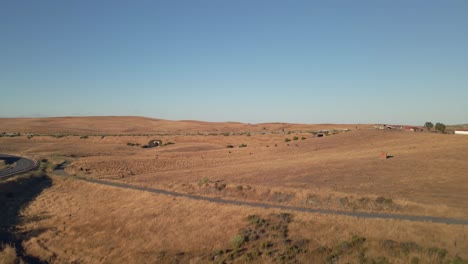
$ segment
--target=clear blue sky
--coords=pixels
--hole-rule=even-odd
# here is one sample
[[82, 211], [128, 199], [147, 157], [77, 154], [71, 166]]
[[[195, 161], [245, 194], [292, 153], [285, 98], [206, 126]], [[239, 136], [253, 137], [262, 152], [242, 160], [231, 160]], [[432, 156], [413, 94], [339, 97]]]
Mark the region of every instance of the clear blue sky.
[[447, 124], [468, 123], [468, 1], [258, 1], [250, 0], [228, 1], [168, 1], [47, 1], [1, 0], [0, 5], [0, 117], [26, 117], [84, 115], [136, 115], [177, 120], [184, 119], [219, 121], [265, 122], [274, 121], [316, 123], [393, 123], [422, 124], [426, 121], [443, 122]]

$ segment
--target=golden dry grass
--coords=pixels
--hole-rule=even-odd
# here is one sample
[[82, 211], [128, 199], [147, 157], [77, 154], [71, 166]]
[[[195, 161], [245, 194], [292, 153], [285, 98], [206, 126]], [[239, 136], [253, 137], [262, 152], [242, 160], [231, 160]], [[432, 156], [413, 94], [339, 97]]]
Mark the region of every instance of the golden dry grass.
[[[165, 135], [153, 136], [90, 136], [84, 139], [77, 136], [54, 137], [46, 136], [0, 138], [0, 152], [48, 159], [57, 164], [66, 160], [72, 161], [66, 172], [81, 176], [213, 197], [308, 207], [366, 211], [377, 211], [448, 217], [468, 218], [468, 162], [468, 139], [462, 136], [367, 129], [370, 126], [330, 125], [214, 123], [188, 121], [173, 121], [126, 117], [94, 117], [89, 118], [15, 119], [0, 119], [1, 127], [9, 127], [13, 132], [97, 134], [101, 133], [116, 134], [160, 133]], [[23, 219], [37, 219], [18, 225], [22, 233], [38, 232], [22, 244], [28, 254], [56, 263], [77, 261], [81, 263], [146, 263], [179, 261], [201, 263], [207, 262], [214, 250], [230, 247], [229, 240], [247, 225], [246, 216], [256, 214], [266, 217], [279, 211], [229, 205], [223, 205], [102, 186], [81, 181], [54, 177], [54, 185], [43, 192], [22, 212]], [[366, 220], [349, 217], [299, 213], [294, 213], [294, 220], [289, 226], [291, 239], [310, 239], [307, 249], [311, 252], [318, 247], [331, 247], [355, 235], [366, 237], [367, 254], [376, 258], [383, 256], [395, 263], [408, 263], [412, 256], [418, 256], [422, 264], [438, 262], [423, 252], [413, 252], [407, 256], [396, 256], [381, 246], [382, 240], [411, 241], [425, 248], [436, 247], [447, 248], [450, 257], [457, 255], [467, 258], [466, 232], [462, 226], [390, 220]], [[147, 144], [150, 139], [161, 139], [165, 142], [172, 141], [175, 145], [148, 149], [128, 146], [127, 143]], [[353, 130], [324, 138], [315, 138], [304, 130], [345, 129]], [[320, 256], [302, 255], [300, 261], [306, 263], [323, 261]], [[355, 262], [355, 253], [339, 259], [340, 263]], [[381, 151], [395, 157], [385, 160], [379, 159]], [[379, 197], [393, 200], [389, 203], [377, 202]], [[260, 262], [269, 262], [268, 258], [261, 257]], [[289, 134], [293, 130], [303, 131]], [[236, 146], [228, 150], [227, 145]]]
[[[163, 142], [172, 141], [175, 145], [152, 149], [127, 146], [128, 141], [144, 145], [153, 137], [91, 137], [84, 139], [77, 137], [55, 138], [51, 137], [17, 138], [0, 138], [2, 152], [20, 152], [31, 156], [52, 158], [58, 160], [70, 159], [74, 161], [68, 170], [72, 174], [77, 174], [87, 177], [122, 181], [133, 184], [185, 192], [252, 200], [275, 200], [271, 195], [278, 193], [292, 194], [289, 203], [297, 205], [304, 204], [310, 195], [320, 198], [319, 206], [342, 207], [341, 198], [355, 201], [368, 198], [374, 200], [380, 196], [392, 199], [397, 206], [386, 209], [430, 215], [464, 217], [468, 215], [468, 188], [465, 183], [468, 157], [466, 137], [452, 135], [366, 130], [358, 130], [323, 138], [312, 138], [311, 134], [298, 134], [308, 139], [285, 143], [283, 139], [294, 135], [212, 136], [162, 136]], [[228, 186], [225, 192], [217, 192], [212, 188], [199, 188], [197, 183], [204, 178], [214, 181], [221, 181]], [[346, 209], [366, 210], [376, 208], [375, 204], [363, 204], [356, 203], [345, 205]], [[387, 160], [378, 159], [382, 150], [395, 157]], [[252, 186], [252, 191], [237, 192], [237, 186]], [[246, 148], [227, 149], [226, 145], [231, 144], [237, 146], [243, 143], [247, 144]]]
[[[23, 217], [30, 218], [35, 217], [38, 221], [22, 224], [20, 228], [22, 232], [26, 232], [39, 229], [43, 232], [23, 243], [27, 252], [44, 260], [56, 263], [76, 261], [82, 263], [154, 263], [164, 251], [166, 257], [159, 260], [163, 262], [170, 262], [181, 252], [185, 253], [184, 261], [206, 262], [208, 255], [217, 249], [223, 249], [231, 247], [228, 241], [247, 225], [246, 216], [254, 214], [266, 216], [281, 211], [210, 203], [103, 186], [70, 179], [54, 178], [54, 187], [47, 189], [29, 206], [23, 212]], [[308, 246], [309, 251], [321, 246], [331, 247], [355, 235], [367, 237], [370, 255], [381, 256], [386, 254], [379, 244], [384, 238], [403, 242], [410, 241], [427, 248], [436, 246], [446, 248], [452, 257], [457, 254], [466, 257], [468, 242], [466, 238], [466, 232], [462, 226], [387, 220], [368, 220], [349, 217], [299, 213], [294, 213], [294, 220], [290, 225], [290, 238], [311, 240]], [[398, 262], [400, 258], [387, 253], [387, 257]]]
[[175, 121], [142, 117], [126, 116], [116, 116], [112, 117], [106, 116], [95, 116], [93, 117], [64, 117], [42, 118], [0, 118], [0, 125], [6, 132], [15, 133], [19, 132], [22, 133], [55, 134], [65, 133], [78, 134], [132, 134], [175, 133], [222, 132], [260, 131], [283, 130], [295, 130], [343, 128], [370, 127], [366, 125], [340, 124], [341, 125], [329, 124], [315, 125], [280, 123], [272, 123], [250, 124], [235, 122], [208, 122], [187, 120]]
[[0, 170], [6, 169], [7, 167], [7, 165], [4, 160], [0, 160]]
[[16, 249], [12, 246], [8, 244], [4, 245], [1, 245], [0, 243], [0, 263], [5, 264], [11, 264], [22, 263], [18, 258], [16, 253]]

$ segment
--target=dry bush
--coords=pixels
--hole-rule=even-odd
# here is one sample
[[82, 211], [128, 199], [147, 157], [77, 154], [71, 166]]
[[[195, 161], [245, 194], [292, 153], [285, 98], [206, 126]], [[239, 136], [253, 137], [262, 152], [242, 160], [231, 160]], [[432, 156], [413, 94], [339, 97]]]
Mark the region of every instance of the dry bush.
[[5, 169], [7, 166], [4, 160], [0, 160], [0, 170]]
[[21, 263], [19, 258], [17, 256], [16, 249], [12, 246], [8, 244], [4, 245], [0, 245], [0, 263], [5, 264], [12, 264]]

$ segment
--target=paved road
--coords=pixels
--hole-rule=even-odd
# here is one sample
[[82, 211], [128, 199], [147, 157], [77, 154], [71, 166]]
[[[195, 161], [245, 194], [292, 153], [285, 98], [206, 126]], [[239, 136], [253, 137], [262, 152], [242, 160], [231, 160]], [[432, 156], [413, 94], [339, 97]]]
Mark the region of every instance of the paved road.
[[[370, 219], [383, 219], [404, 220], [418, 222], [427, 222], [448, 224], [455, 225], [468, 225], [468, 219], [448, 218], [428, 216], [408, 215], [388, 213], [370, 212], [348, 211], [329, 209], [312, 208], [270, 204], [254, 202], [239, 201], [233, 200], [209, 197], [181, 193], [159, 189], [135, 186], [122, 183], [112, 182], [94, 179], [89, 179], [81, 177], [76, 177], [77, 179], [93, 183], [110, 186], [127, 189], [143, 191], [160, 194], [178, 197], [182, 197], [194, 200], [205, 201], [217, 203], [262, 208], [268, 208], [311, 213], [315, 213], [331, 215], [339, 215]], [[68, 163], [64, 163], [55, 168], [55, 174], [62, 176], [69, 176], [64, 170]]]
[[10, 164], [16, 163], [15, 166], [6, 169], [0, 170], [0, 179], [15, 175], [16, 174], [22, 173], [35, 169], [37, 166], [37, 161], [23, 157], [5, 154], [0, 154], [0, 160], [3, 160]]

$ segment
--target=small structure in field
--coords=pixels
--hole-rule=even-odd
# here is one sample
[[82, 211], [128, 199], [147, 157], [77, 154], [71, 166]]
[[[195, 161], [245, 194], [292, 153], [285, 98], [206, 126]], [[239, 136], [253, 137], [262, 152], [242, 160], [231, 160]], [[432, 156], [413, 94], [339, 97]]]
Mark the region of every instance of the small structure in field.
[[456, 129], [454, 133], [460, 135], [468, 135], [468, 129]]
[[403, 128], [405, 131], [416, 132], [422, 132], [423, 130], [422, 128], [414, 126], [406, 126]]
[[378, 128], [381, 130], [385, 130], [389, 129], [387, 130], [395, 129], [395, 127], [391, 125], [382, 124], [384, 125], [380, 125]]
[[162, 145], [162, 141], [160, 140], [150, 140], [148, 144], [143, 146], [143, 148], [152, 148], [157, 147]]

